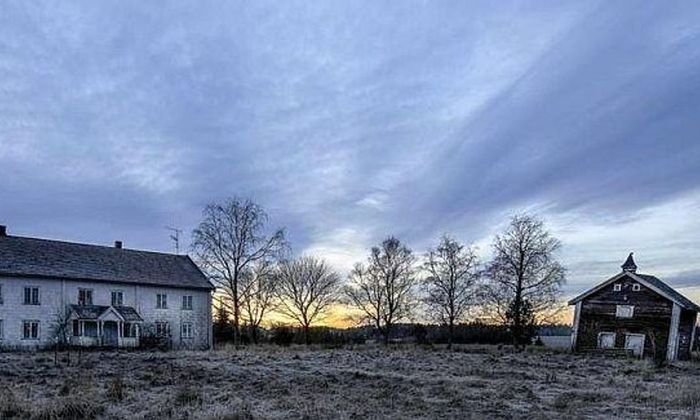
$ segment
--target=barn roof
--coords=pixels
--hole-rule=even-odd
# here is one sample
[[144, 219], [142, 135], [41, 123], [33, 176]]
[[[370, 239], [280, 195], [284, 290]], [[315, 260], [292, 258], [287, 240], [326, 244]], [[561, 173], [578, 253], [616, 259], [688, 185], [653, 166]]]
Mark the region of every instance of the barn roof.
[[101, 281], [131, 284], [161, 286], [196, 289], [213, 289], [212, 285], [201, 271], [188, 256], [59, 241], [25, 237], [4, 235], [0, 235], [0, 277], [35, 277], [53, 279], [66, 279], [86, 281]]
[[573, 305], [581, 301], [592, 294], [625, 276], [628, 276], [658, 293], [685, 309], [696, 311], [700, 311], [700, 306], [691, 301], [661, 280], [653, 275], [641, 274], [628, 271], [623, 271], [591, 289], [572, 299], [567, 304]]

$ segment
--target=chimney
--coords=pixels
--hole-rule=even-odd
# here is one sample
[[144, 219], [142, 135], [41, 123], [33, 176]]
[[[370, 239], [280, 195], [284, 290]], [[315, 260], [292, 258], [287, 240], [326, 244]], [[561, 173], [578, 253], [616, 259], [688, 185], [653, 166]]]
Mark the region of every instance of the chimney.
[[7, 236], [7, 226], [5, 225], [0, 225], [0, 237], [4, 237]]
[[114, 243], [114, 247], [118, 249], [122, 249], [123, 245], [122, 241], [115, 241]]

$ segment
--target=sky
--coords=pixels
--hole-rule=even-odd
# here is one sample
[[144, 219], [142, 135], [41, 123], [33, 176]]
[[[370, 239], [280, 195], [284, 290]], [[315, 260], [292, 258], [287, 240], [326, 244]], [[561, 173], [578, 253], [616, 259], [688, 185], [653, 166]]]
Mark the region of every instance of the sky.
[[696, 1], [468, 1], [371, 1], [144, 2], [140, 1], [1, 2], [0, 7], [0, 221], [13, 234], [103, 244], [121, 240], [130, 248], [173, 251], [166, 225], [182, 228], [184, 249], [205, 205], [232, 196], [250, 197], [268, 209], [271, 227], [286, 227], [294, 253], [322, 255], [343, 274], [387, 235], [396, 235], [420, 255], [446, 232], [476, 247], [487, 261], [493, 236], [505, 228], [511, 216], [525, 212], [538, 215], [563, 245], [559, 257], [568, 270], [564, 296], [571, 297], [615, 274], [631, 250], [642, 272], [657, 275], [700, 303], [700, 3]]

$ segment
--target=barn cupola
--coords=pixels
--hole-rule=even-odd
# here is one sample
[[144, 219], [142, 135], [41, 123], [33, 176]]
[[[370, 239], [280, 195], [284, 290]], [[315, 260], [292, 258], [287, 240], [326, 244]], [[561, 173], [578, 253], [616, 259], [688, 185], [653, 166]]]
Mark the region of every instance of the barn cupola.
[[633, 252], [630, 252], [630, 253], [623, 265], [621, 267], [623, 271], [623, 272], [627, 272], [636, 273], [637, 267], [637, 266], [634, 261], [633, 256]]

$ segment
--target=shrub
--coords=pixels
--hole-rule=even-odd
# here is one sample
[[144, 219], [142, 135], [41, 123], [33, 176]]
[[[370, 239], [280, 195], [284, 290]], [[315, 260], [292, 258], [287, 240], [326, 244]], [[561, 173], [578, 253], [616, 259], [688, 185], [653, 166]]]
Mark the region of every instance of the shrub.
[[123, 380], [121, 376], [116, 376], [111, 379], [107, 384], [107, 397], [109, 400], [115, 402], [124, 400], [124, 384]]
[[187, 386], [182, 386], [184, 387], [179, 388], [175, 396], [175, 401], [176, 405], [180, 406], [193, 405], [202, 405], [202, 396], [200, 392], [194, 389]]
[[104, 411], [104, 407], [94, 402], [93, 398], [85, 396], [78, 397], [69, 397], [57, 399], [39, 406], [37, 410], [32, 417], [38, 420], [78, 420], [95, 418]]
[[7, 418], [19, 418], [26, 417], [26, 413], [22, 405], [18, 402], [16, 397], [14, 393], [11, 389], [7, 388], [0, 389], [0, 418], [4, 419]]

